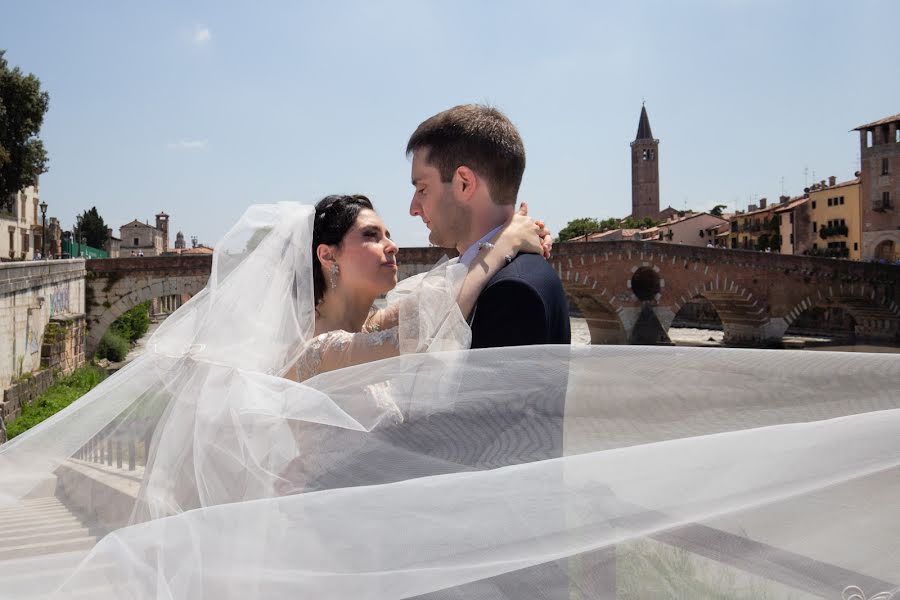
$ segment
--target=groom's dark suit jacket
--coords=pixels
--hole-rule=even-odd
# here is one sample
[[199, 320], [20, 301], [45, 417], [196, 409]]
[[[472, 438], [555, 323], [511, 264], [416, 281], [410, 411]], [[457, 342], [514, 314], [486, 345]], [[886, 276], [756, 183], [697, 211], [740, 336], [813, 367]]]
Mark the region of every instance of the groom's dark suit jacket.
[[535, 254], [520, 254], [490, 280], [479, 297], [471, 319], [472, 333], [472, 348], [484, 348], [547, 344], [569, 344], [571, 337], [568, 304], [559, 276], [543, 257]]

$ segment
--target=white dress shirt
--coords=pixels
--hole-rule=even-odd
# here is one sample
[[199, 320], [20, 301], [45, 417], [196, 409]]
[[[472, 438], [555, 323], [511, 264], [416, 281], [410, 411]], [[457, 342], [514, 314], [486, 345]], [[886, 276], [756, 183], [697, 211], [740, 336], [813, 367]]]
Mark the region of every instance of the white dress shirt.
[[477, 241], [464, 252], [460, 257], [459, 262], [469, 267], [476, 257], [479, 250], [479, 244], [489, 241], [496, 233], [502, 229], [503, 225], [500, 225], [489, 232]]

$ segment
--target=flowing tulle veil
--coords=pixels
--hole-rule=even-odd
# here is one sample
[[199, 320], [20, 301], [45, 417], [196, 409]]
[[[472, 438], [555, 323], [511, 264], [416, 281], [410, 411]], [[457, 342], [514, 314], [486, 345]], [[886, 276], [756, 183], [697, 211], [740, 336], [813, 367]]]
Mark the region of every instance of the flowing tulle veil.
[[[462, 269], [451, 261], [406, 282], [388, 299], [401, 305], [401, 356], [322, 374], [300, 384], [281, 377], [301, 353], [313, 330], [314, 309], [311, 278], [311, 207], [287, 203], [252, 207], [217, 246], [209, 285], [157, 329], [145, 354], [56, 416], [0, 447], [0, 598], [410, 598], [888, 598], [900, 584], [900, 525], [895, 499], [900, 495], [900, 360], [894, 355], [694, 348], [549, 346], [465, 351], [469, 334], [452, 298]], [[388, 420], [386, 405], [403, 417]]]

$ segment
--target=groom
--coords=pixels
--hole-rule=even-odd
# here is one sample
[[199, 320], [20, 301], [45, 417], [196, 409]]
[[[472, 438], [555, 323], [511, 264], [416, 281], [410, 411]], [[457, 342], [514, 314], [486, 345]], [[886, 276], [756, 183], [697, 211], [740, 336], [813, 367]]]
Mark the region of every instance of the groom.
[[[471, 264], [480, 252], [491, 251], [482, 245], [513, 217], [526, 160], [523, 142], [515, 126], [498, 109], [472, 104], [455, 107], [432, 116], [419, 125], [407, 144], [407, 154], [412, 156], [411, 180], [415, 189], [409, 213], [422, 219], [430, 231], [431, 244], [458, 250], [462, 264]], [[408, 443], [437, 462], [448, 465], [448, 471], [495, 468], [561, 456], [567, 375], [563, 372], [545, 379], [540, 392], [494, 388], [481, 399], [471, 382], [462, 381], [458, 393], [465, 400], [449, 414], [431, 416], [423, 422], [405, 424]], [[541, 254], [518, 254], [491, 279], [480, 294], [471, 318], [472, 348], [571, 343], [568, 304], [559, 277]], [[427, 600], [466, 598], [534, 600], [568, 600], [570, 583], [565, 561], [543, 564], [420, 597]], [[560, 522], [564, 521], [560, 508], [547, 507], [548, 515], [555, 513]], [[531, 524], [522, 523], [521, 529], [526, 532]]]
[[[458, 249], [461, 263], [469, 265], [476, 258], [482, 243], [490, 239], [514, 214], [518, 191], [525, 167], [525, 149], [519, 133], [507, 117], [495, 108], [474, 104], [455, 107], [434, 115], [420, 124], [407, 143], [407, 154], [412, 156], [412, 183], [415, 188], [409, 214], [421, 218], [430, 231], [429, 242], [440, 247]], [[566, 297], [557, 274], [541, 255], [520, 254], [494, 276], [481, 293], [472, 316], [472, 348], [570, 343], [570, 324]]]

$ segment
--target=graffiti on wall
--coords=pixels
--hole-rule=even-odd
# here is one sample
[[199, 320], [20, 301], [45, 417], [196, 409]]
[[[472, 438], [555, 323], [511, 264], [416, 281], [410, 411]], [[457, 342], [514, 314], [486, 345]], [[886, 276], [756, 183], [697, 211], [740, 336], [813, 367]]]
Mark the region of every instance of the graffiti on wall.
[[26, 346], [29, 353], [37, 353], [40, 349], [40, 341], [37, 330], [34, 324], [33, 312], [29, 311], [28, 314], [26, 326]]
[[50, 307], [50, 317], [54, 316], [58, 314], [66, 313], [70, 312], [70, 288], [68, 284], [64, 284], [62, 285], [53, 287], [49, 295]]

